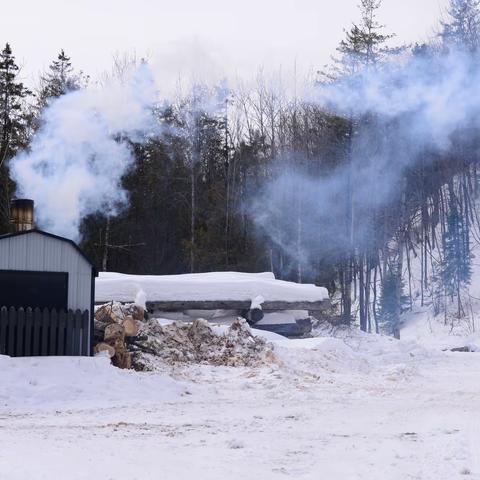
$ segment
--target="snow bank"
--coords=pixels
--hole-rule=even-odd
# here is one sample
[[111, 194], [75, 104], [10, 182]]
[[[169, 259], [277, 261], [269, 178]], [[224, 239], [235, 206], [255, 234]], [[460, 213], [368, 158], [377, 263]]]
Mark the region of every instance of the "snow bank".
[[100, 302], [107, 302], [113, 300], [124, 302], [134, 302], [139, 292], [143, 292], [149, 301], [223, 301], [228, 300], [251, 301], [260, 295], [267, 301], [295, 301], [314, 302], [328, 299], [327, 289], [310, 284], [299, 284], [275, 279], [273, 273], [260, 273], [218, 272], [178, 275], [161, 276], [131, 275], [108, 272], [102, 272], [96, 282], [95, 301]]
[[167, 376], [158, 374], [154, 376], [118, 369], [112, 366], [108, 358], [100, 357], [37, 357], [11, 358], [7, 356], [0, 356], [0, 383], [4, 388], [0, 389], [0, 410], [20, 409], [35, 410], [69, 408], [82, 409], [102, 407], [124, 406], [139, 403], [151, 403], [161, 401], [173, 401], [179, 398], [186, 389], [185, 385]]
[[391, 382], [407, 382], [417, 374], [415, 365], [420, 361], [440, 361], [445, 357], [446, 353], [429, 350], [412, 341], [399, 340], [383, 335], [368, 334], [351, 327], [335, 328], [318, 328], [312, 332], [316, 337], [310, 338], [290, 340], [285, 338], [269, 338], [268, 341], [274, 345], [274, 352], [285, 370], [291, 372], [294, 378], [306, 375], [328, 382], [338, 383], [345, 381], [353, 386], [352, 377], [357, 374], [357, 379], [376, 372], [381, 379]]

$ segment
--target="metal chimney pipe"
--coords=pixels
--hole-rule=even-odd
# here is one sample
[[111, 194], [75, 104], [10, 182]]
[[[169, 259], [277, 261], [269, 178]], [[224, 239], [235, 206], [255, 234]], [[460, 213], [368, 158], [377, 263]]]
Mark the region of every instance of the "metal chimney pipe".
[[19, 232], [34, 229], [34, 201], [30, 199], [15, 199], [11, 200], [10, 207], [10, 221], [11, 227], [13, 232]]

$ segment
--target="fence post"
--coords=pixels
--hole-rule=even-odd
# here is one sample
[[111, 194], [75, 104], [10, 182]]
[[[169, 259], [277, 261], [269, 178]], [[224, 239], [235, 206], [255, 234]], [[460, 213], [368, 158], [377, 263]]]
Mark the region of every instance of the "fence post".
[[1, 307], [0, 314], [0, 354], [5, 355], [7, 352], [7, 337], [8, 315], [8, 309], [5, 307]]
[[74, 316], [72, 310], [68, 310], [66, 321], [66, 337], [65, 354], [69, 356], [73, 355], [73, 344]]
[[57, 354], [62, 356], [66, 354], [65, 348], [66, 336], [66, 313], [63, 309], [59, 311], [58, 326], [58, 343]]
[[33, 315], [32, 308], [28, 307], [25, 311], [25, 339], [24, 356], [32, 356], [32, 349], [33, 327]]
[[10, 307], [9, 311], [8, 332], [7, 355], [13, 356], [15, 353], [15, 339], [17, 319], [16, 311], [14, 307]]
[[[82, 314], [82, 344], [81, 355], [86, 356], [90, 356], [90, 346], [91, 340], [88, 335], [89, 331], [90, 321], [90, 314], [88, 310], [85, 310]], [[93, 331], [92, 334], [93, 337]]]
[[42, 327], [41, 346], [41, 350], [40, 354], [43, 356], [49, 355], [48, 354], [49, 328], [49, 324], [50, 316], [48, 308], [44, 308], [42, 314]]
[[50, 340], [49, 344], [48, 355], [56, 355], [57, 351], [57, 346], [58, 324], [58, 319], [57, 312], [54, 307], [50, 312]]
[[25, 355], [24, 348], [25, 312], [21, 306], [17, 311], [17, 322], [16, 343], [15, 356], [19, 357]]
[[40, 347], [40, 338], [42, 323], [42, 316], [40, 308], [36, 307], [34, 311], [33, 326], [33, 341], [32, 356], [38, 356], [41, 354]]
[[81, 311], [77, 309], [74, 313], [74, 332], [73, 355], [77, 356], [81, 355], [81, 344], [82, 340], [81, 323]]

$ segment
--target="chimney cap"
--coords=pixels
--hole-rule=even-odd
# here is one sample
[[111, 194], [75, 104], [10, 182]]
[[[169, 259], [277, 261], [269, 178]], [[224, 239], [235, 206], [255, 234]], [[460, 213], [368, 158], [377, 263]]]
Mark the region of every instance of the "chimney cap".
[[26, 208], [31, 207], [32, 209], [34, 205], [34, 201], [35, 200], [22, 198], [23, 199], [12, 199], [10, 203], [11, 203], [11, 206], [16, 206], [22, 208]]

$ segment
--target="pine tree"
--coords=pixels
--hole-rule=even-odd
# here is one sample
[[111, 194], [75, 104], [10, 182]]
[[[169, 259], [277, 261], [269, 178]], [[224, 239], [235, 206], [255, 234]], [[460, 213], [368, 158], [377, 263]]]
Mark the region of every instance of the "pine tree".
[[380, 309], [379, 315], [381, 324], [386, 334], [395, 336], [395, 338], [400, 338], [400, 315], [404, 306], [407, 304], [407, 298], [403, 293], [404, 289], [404, 285], [401, 273], [397, 271], [397, 267], [390, 266], [387, 270], [382, 282], [381, 288]]
[[353, 24], [350, 30], [346, 31], [346, 38], [341, 41], [337, 50], [340, 55], [338, 58], [333, 58], [335, 64], [334, 69], [334, 76], [351, 75], [357, 73], [363, 69], [374, 67], [382, 61], [388, 56], [400, 50], [387, 47], [387, 42], [393, 38], [393, 34], [384, 33], [385, 26], [378, 22], [377, 17], [377, 11], [381, 8], [382, 0], [362, 0], [359, 6], [361, 15], [361, 22], [358, 24]]
[[56, 60], [52, 62], [47, 71], [41, 78], [41, 85], [37, 94], [38, 104], [38, 108], [41, 109], [48, 105], [51, 100], [59, 97], [69, 92], [77, 90], [85, 86], [89, 79], [82, 72], [75, 74], [71, 61], [62, 48]]
[[462, 287], [470, 284], [472, 271], [471, 266], [472, 256], [470, 251], [469, 234], [464, 222], [464, 218], [458, 210], [456, 206], [452, 204], [450, 212], [447, 218], [447, 228], [443, 236], [443, 260], [441, 268], [441, 275], [446, 295], [457, 299], [458, 316], [461, 316], [462, 312], [461, 296], [460, 295]]
[[480, 40], [480, 0], [451, 0], [447, 12], [448, 16], [448, 20], [440, 23], [442, 28], [440, 35], [443, 42], [446, 47], [453, 47], [465, 49], [471, 52], [477, 51]]
[[18, 80], [19, 68], [15, 61], [10, 45], [7, 43], [0, 54], [0, 182], [1, 186], [0, 207], [0, 231], [4, 232], [8, 229], [10, 199], [13, 192], [13, 184], [9, 175], [8, 162], [14, 156], [18, 149], [26, 145], [25, 98], [32, 93]]

